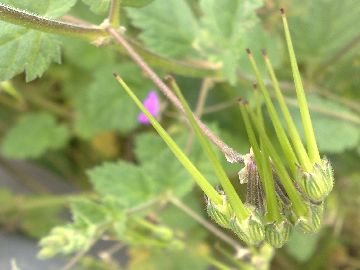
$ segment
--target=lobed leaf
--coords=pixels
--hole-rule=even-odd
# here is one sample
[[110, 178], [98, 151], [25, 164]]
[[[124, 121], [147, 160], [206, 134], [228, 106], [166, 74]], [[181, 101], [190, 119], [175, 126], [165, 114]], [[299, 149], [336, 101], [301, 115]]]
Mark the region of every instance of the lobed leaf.
[[[61, 63], [61, 58], [60, 43], [56, 37], [50, 34], [40, 32], [0, 21], [0, 81], [7, 80], [24, 71], [26, 74], [26, 81], [28, 82], [42, 76], [42, 75], [52, 62]], [[76, 2], [76, 0], [50, 0], [28, 1], [5, 0], [1, 2], [6, 4], [22, 9], [50, 18], [56, 18], [67, 13]]]
[[27, 114], [22, 118], [11, 128], [6, 133], [2, 143], [1, 151], [3, 155], [9, 158], [19, 159], [38, 158], [50, 150], [57, 150], [65, 146], [70, 136], [69, 131], [64, 125], [57, 124], [54, 116], [50, 114], [43, 112], [41, 113], [37, 113]]

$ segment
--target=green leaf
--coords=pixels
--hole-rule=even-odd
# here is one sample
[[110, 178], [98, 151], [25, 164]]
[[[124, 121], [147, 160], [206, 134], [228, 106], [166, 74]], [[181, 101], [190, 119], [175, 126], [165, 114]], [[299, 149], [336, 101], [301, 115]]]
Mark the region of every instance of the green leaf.
[[[1, 61], [0, 68], [0, 81], [7, 80], [24, 71], [26, 72], [26, 82], [33, 80], [42, 75], [52, 62], [61, 63], [60, 44], [55, 36], [48, 34], [3, 22], [0, 22], [0, 57]], [[25, 1], [7, 0], [1, 2], [18, 8], [27, 10], [49, 18], [56, 18], [66, 13], [76, 2], [76, 0], [61, 0], [57, 1], [53, 0]]]
[[236, 72], [241, 58], [244, 54], [244, 49], [251, 44], [247, 44], [252, 40], [246, 38], [247, 34], [258, 24], [258, 18], [255, 11], [263, 5], [263, 0], [227, 0], [223, 1], [211, 0], [201, 0], [200, 4], [203, 14], [201, 21], [202, 28], [202, 34], [198, 40], [200, 50], [204, 52], [209, 58], [216, 62], [222, 62], [224, 76], [233, 84], [236, 82]]
[[153, 192], [152, 184], [148, 176], [138, 167], [130, 163], [120, 161], [115, 163], [105, 163], [102, 165], [88, 171], [88, 174], [95, 189], [98, 192], [103, 196], [111, 196], [117, 199], [127, 207], [133, 207], [143, 203], [152, 198]]
[[77, 225], [82, 227], [85, 226], [85, 227], [91, 225], [98, 225], [103, 223], [108, 219], [106, 210], [105, 209], [102, 205], [94, 202], [88, 199], [80, 199], [82, 200], [77, 200], [72, 202], [71, 205], [71, 210], [73, 218], [73, 222]]
[[293, 230], [293, 232], [288, 242], [285, 247], [287, 252], [298, 261], [303, 262], [307, 261], [316, 251], [317, 247], [321, 234], [322, 233], [310, 234], [303, 234], [303, 233], [296, 230]]
[[194, 51], [192, 44], [198, 34], [199, 26], [190, 8], [185, 0], [156, 0], [147, 6], [140, 9], [128, 8], [127, 10], [128, 14], [132, 21], [133, 25], [141, 29], [140, 38], [146, 45], [150, 49], [165, 56], [176, 57], [183, 57]]
[[358, 36], [360, 24], [359, 20], [360, 12], [360, 6], [357, 0], [331, 1], [325, 0], [314, 1], [310, 0], [297, 0], [293, 2], [294, 8], [288, 9], [289, 13], [288, 18], [296, 54], [299, 61], [307, 63], [307, 69], [312, 70], [318, 68], [319, 64], [331, 58], [339, 49], [343, 48], [350, 43], [352, 39]]
[[145, 6], [149, 4], [155, 0], [122, 0], [122, 5], [132, 7], [140, 7]]
[[186, 270], [190, 269], [203, 270], [207, 269], [208, 265], [204, 259], [198, 254], [191, 251], [170, 251], [158, 250], [154, 249], [150, 250], [139, 249], [131, 248], [129, 254], [130, 252], [130, 260], [128, 268], [130, 270], [139, 270], [137, 269], [146, 270], [171, 269], [172, 270]]
[[[314, 95], [308, 96], [308, 100], [311, 118], [313, 123], [315, 135], [320, 152], [325, 153], [340, 153], [348, 149], [356, 148], [359, 144], [360, 140], [360, 133], [359, 124], [356, 124], [348, 120], [342, 118], [342, 116], [359, 119], [349, 109], [335, 102], [324, 99]], [[291, 111], [298, 130], [302, 131], [300, 115], [298, 108], [292, 108]], [[300, 131], [300, 134], [304, 140], [304, 134]], [[313, 106], [314, 110], [310, 110]]]
[[[115, 62], [116, 56], [115, 50], [100, 49], [87, 41], [74, 39], [72, 38], [64, 37], [62, 38], [63, 46], [63, 53], [67, 63], [69, 62], [73, 65], [77, 67], [81, 68], [89, 72], [91, 72], [99, 68], [99, 63], [106, 63], [107, 65], [111, 65]], [[70, 83], [74, 83], [72, 80]], [[81, 59], [81, 61], [78, 60]]]
[[125, 133], [136, 127], [138, 123], [137, 116], [140, 112], [134, 104], [128, 100], [126, 94], [119, 87], [117, 83], [113, 78], [112, 73], [115, 71], [124, 76], [140, 98], [144, 98], [147, 92], [151, 90], [151, 84], [143, 76], [134, 64], [127, 63], [119, 65], [107, 65], [98, 68], [95, 72], [93, 81], [87, 89], [81, 89], [82, 93], [78, 97], [75, 107], [77, 117], [75, 123], [75, 130], [82, 138], [89, 138], [99, 133], [107, 131], [118, 131]]
[[[194, 182], [182, 166], [157, 134], [147, 133], [137, 136], [135, 144], [136, 146], [136, 153], [138, 158], [141, 163], [141, 168], [144, 174], [148, 175], [154, 185], [156, 192], [160, 194], [170, 190], [175, 195], [180, 197], [188, 193], [194, 185]], [[185, 136], [180, 139], [182, 146], [185, 141]]]
[[91, 11], [98, 14], [101, 13], [105, 13], [109, 8], [111, 0], [82, 0], [85, 4], [89, 5]]
[[[85, 4], [89, 6], [91, 11], [97, 14], [105, 13], [105, 12], [109, 10], [110, 6], [111, 0], [82, 0]], [[137, 7], [137, 8], [145, 6], [151, 3], [154, 0], [121, 0], [121, 6]]]
[[3, 140], [1, 150], [4, 156], [17, 159], [38, 158], [49, 150], [57, 150], [65, 146], [69, 138], [69, 130], [63, 125], [57, 124], [54, 116], [47, 113], [34, 113], [23, 116], [18, 122], [18, 123], [8, 130]]

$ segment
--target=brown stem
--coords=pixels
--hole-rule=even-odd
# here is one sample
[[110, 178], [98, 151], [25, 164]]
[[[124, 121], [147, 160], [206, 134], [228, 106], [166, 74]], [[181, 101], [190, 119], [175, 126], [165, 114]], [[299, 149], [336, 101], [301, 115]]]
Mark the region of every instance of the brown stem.
[[[133, 60], [153, 82], [159, 89], [171, 102], [178, 110], [185, 114], [185, 111], [180, 102], [174, 93], [170, 89], [137, 53], [122, 35], [120, 35], [113, 27], [108, 27], [107, 30], [114, 38], [116, 42], [120, 44], [128, 53]], [[225, 143], [203, 124], [196, 116], [195, 117], [198, 122], [200, 127], [204, 133], [223, 153], [228, 161], [234, 163], [243, 161], [242, 155], [238, 153], [233, 149]]]
[[222, 240], [227, 243], [234, 248], [237, 252], [241, 253], [241, 252], [238, 251], [243, 251], [242, 253], [248, 253], [248, 251], [232, 238], [227, 235], [217, 228], [217, 227], [210, 223], [205, 219], [200, 216], [190, 208], [185, 205], [182, 201], [173, 196], [172, 195], [169, 199], [172, 204], [177, 207], [196, 221], [209, 231]]

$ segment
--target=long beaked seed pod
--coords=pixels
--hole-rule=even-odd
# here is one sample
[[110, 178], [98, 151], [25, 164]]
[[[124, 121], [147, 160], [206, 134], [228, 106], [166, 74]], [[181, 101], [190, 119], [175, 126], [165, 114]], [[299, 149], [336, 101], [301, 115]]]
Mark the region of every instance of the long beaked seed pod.
[[301, 217], [297, 220], [296, 224], [297, 226], [302, 232], [307, 233], [314, 233], [318, 231], [320, 229], [324, 211], [324, 205], [325, 204], [322, 203], [318, 204], [309, 204], [309, 208], [308, 215], [307, 217]]
[[230, 220], [234, 213], [229, 203], [225, 194], [221, 194], [223, 200], [222, 204], [216, 204], [212, 202], [208, 197], [207, 200], [207, 212], [210, 217], [220, 226], [224, 228], [229, 228], [229, 226]]
[[282, 218], [284, 219], [274, 222], [265, 225], [265, 240], [272, 246], [276, 248], [281, 248], [288, 240], [293, 226], [292, 225], [286, 218]]
[[333, 170], [331, 165], [329, 161], [325, 158], [321, 160], [321, 164], [314, 164], [313, 172], [307, 173], [309, 172], [300, 172], [298, 177], [297, 182], [304, 193], [311, 201], [316, 202], [321, 202], [326, 198], [333, 188], [334, 183]]
[[257, 245], [264, 240], [265, 236], [265, 231], [264, 227], [263, 222], [260, 216], [256, 211], [255, 207], [247, 205], [250, 213], [249, 217], [245, 219], [240, 221], [235, 217], [232, 218], [230, 222], [230, 229], [243, 241], [249, 245]]

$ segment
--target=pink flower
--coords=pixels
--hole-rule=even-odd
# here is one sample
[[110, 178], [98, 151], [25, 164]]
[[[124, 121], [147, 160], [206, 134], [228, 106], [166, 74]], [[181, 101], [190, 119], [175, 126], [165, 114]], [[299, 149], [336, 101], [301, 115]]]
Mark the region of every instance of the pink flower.
[[[155, 117], [157, 117], [160, 109], [159, 98], [156, 92], [157, 91], [150, 91], [147, 96], [143, 101], [143, 103], [146, 109]], [[139, 123], [147, 125], [151, 123], [149, 121], [148, 119], [143, 112], [138, 115], [138, 121]]]

